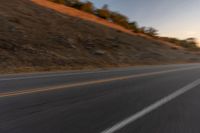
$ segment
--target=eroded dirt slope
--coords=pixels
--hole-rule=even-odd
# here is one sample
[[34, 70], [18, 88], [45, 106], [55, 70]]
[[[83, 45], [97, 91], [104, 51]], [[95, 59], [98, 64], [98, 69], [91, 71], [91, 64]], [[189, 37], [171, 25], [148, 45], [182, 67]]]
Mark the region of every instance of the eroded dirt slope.
[[13, 72], [46, 70], [71, 69], [96, 68], [109, 67], [128, 66], [132, 65], [155, 64], [180, 63], [185, 62], [195, 62], [200, 61], [199, 54], [189, 52], [185, 50], [176, 48], [158, 41], [139, 36], [140, 35], [131, 35], [118, 30], [107, 27], [103, 25], [68, 15], [37, 4], [28, 0], [14, 0], [10, 1], [6, 0], [1, 0], [0, 3], [0, 72]]

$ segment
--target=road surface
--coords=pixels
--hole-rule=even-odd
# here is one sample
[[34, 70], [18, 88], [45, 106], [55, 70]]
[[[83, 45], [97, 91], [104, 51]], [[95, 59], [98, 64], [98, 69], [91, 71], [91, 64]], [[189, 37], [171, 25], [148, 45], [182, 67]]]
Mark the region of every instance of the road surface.
[[178, 65], [167, 65], [153, 66], [135, 67], [96, 71], [72, 72], [39, 73], [31, 74], [4, 75], [0, 76], [0, 133], [199, 133], [200, 131], [200, 64], [182, 64]]

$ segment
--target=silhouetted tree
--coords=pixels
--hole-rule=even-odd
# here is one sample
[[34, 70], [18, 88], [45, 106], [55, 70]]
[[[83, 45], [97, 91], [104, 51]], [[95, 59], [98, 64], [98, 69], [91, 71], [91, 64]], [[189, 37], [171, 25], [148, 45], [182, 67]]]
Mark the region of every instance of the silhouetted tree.
[[64, 4], [68, 6], [73, 6], [75, 4], [81, 2], [78, 0], [50, 0], [57, 3]]
[[64, 0], [50, 0], [50, 1], [62, 4], [65, 4], [66, 1]]
[[197, 47], [197, 42], [196, 38], [190, 38], [183, 40], [178, 39], [176, 38], [162, 37], [163, 40], [164, 38], [164, 40], [172, 43], [185, 48], [192, 49], [199, 49], [198, 45]]
[[65, 0], [65, 4], [69, 6], [73, 6], [81, 1], [77, 0]]
[[145, 34], [146, 32], [146, 27], [141, 27], [140, 29], [139, 27], [139, 32]]
[[134, 32], [139, 32], [138, 26], [137, 22], [130, 22], [129, 25], [129, 29], [133, 31]]
[[110, 13], [108, 6], [109, 5], [104, 5], [101, 9], [97, 9], [96, 12], [97, 16], [102, 17], [100, 18], [108, 19], [106, 20], [110, 19], [111, 14]]
[[190, 48], [197, 48], [197, 42], [195, 38], [188, 38], [184, 40], [183, 39], [181, 44], [183, 47]]
[[84, 3], [80, 8], [81, 10], [86, 12], [91, 13], [93, 14], [94, 12], [94, 8], [93, 3], [88, 1], [89, 2]]
[[148, 27], [141, 27], [140, 29], [139, 27], [139, 32], [145, 34], [146, 34], [150, 36], [154, 36], [154, 37], [158, 35], [158, 30], [154, 29], [156, 28]]
[[154, 29], [156, 28], [148, 27], [150, 28], [146, 28], [145, 33], [151, 36], [157, 36], [158, 34], [158, 30]]
[[126, 16], [121, 14], [117, 12], [112, 12], [111, 15], [111, 17], [110, 17], [112, 21], [113, 22], [122, 26], [128, 29], [129, 27], [129, 22], [127, 17]]

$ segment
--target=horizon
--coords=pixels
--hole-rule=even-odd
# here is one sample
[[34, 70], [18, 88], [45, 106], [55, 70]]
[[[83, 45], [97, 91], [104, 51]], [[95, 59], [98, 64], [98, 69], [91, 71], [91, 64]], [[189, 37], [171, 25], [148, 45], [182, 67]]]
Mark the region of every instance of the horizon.
[[[107, 4], [111, 10], [119, 12], [125, 15], [129, 18], [130, 21], [136, 21], [140, 27], [143, 26], [149, 27], [153, 27], [157, 29], [160, 36], [171, 37], [173, 37], [181, 39], [186, 39], [192, 37], [196, 38], [197, 42], [200, 46], [200, 25], [199, 27], [198, 23], [200, 20], [200, 15], [198, 12], [198, 5], [200, 5], [200, 0], [199, 1], [193, 0], [194, 1], [180, 0], [171, 0], [167, 1], [153, 0], [151, 2], [146, 0], [126, 0], [126, 2], [124, 2], [117, 0], [89, 0], [90, 1], [94, 3], [95, 7], [100, 8], [105, 4]], [[87, 0], [83, 0], [83, 1], [87, 1]]]

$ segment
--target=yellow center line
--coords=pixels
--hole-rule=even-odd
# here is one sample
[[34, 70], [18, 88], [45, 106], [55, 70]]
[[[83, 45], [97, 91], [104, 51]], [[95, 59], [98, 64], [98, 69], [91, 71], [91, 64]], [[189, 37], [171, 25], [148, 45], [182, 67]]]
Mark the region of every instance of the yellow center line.
[[156, 72], [152, 72], [140, 74], [136, 74], [127, 76], [116, 77], [104, 79], [88, 81], [77, 83], [75, 83], [64, 85], [50, 87], [38, 88], [26, 90], [22, 90], [16, 91], [6, 92], [0, 93], [0, 98], [15, 96], [23, 95], [28, 94], [38, 93], [43, 92], [47, 92], [57, 90], [65, 89], [70, 88], [83, 86], [97, 84], [110, 82], [114, 81], [125, 80], [133, 78], [136, 78], [150, 76], [163, 74], [173, 72], [188, 70], [200, 68], [198, 67], [188, 67], [190, 68], [175, 69], [162, 71]]

